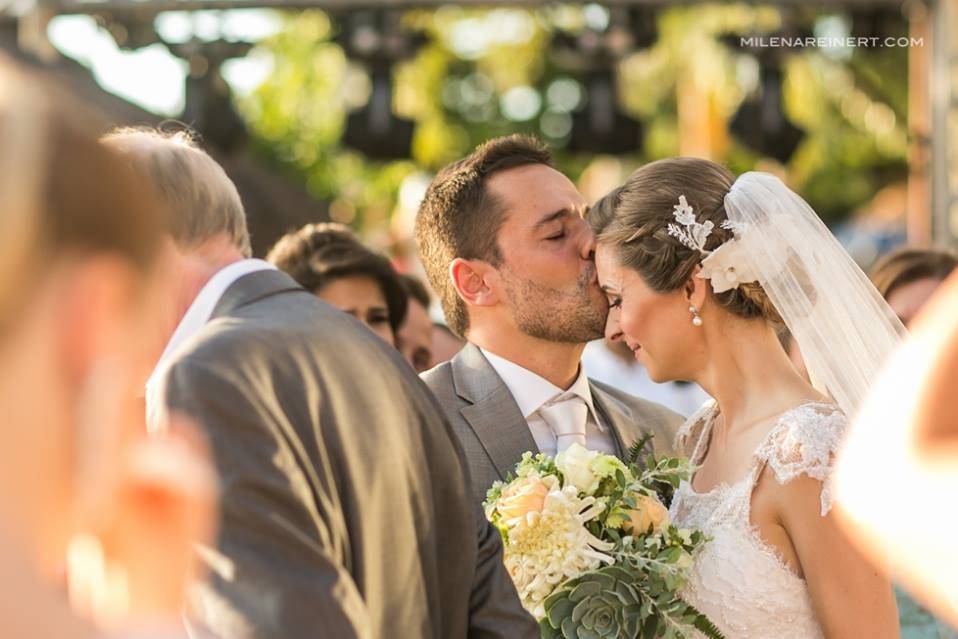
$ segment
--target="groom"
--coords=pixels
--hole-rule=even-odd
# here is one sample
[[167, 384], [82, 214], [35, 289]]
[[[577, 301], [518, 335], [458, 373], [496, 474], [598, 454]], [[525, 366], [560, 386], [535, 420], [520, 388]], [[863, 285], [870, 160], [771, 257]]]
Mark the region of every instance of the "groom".
[[422, 378], [439, 399], [465, 451], [476, 501], [481, 501], [494, 481], [504, 479], [527, 450], [555, 455], [574, 443], [622, 457], [645, 432], [653, 433], [656, 452], [670, 452], [672, 436], [683, 418], [662, 406], [639, 399], [587, 378], [579, 362], [586, 343], [602, 336], [608, 310], [607, 300], [597, 285], [594, 261], [594, 234], [584, 218], [588, 205], [568, 178], [553, 168], [549, 152], [535, 139], [516, 135], [488, 141], [467, 157], [443, 169], [430, 186], [417, 214], [417, 241], [426, 272], [441, 301], [450, 328], [469, 341], [454, 359], [422, 374]]

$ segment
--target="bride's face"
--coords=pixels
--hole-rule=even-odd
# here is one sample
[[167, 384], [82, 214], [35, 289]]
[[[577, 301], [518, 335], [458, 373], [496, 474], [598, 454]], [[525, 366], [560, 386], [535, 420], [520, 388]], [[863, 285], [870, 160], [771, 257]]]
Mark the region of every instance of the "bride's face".
[[606, 295], [610, 307], [605, 334], [606, 339], [613, 341], [624, 341], [633, 352], [635, 357], [646, 369], [651, 379], [656, 382], [691, 379], [695, 367], [696, 355], [701, 352], [701, 336], [694, 331], [702, 331], [692, 325], [688, 301], [683, 290], [662, 293], [652, 290], [635, 270], [620, 264], [615, 247], [600, 242], [596, 251], [596, 261], [599, 284]]

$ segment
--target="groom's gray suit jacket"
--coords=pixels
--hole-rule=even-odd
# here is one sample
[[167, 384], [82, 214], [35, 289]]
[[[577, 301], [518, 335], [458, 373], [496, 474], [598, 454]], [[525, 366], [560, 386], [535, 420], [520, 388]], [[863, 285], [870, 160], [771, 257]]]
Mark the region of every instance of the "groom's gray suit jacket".
[[[477, 346], [468, 343], [453, 359], [420, 375], [439, 400], [464, 450], [473, 482], [473, 497], [478, 502], [484, 500], [487, 489], [497, 480], [502, 480], [513, 471], [525, 451], [539, 452], [526, 421], [510, 391]], [[647, 432], [653, 435], [652, 445], [658, 454], [671, 454], [674, 434], [684, 420], [682, 416], [658, 404], [637, 398], [600, 382], [589, 380], [593, 401], [602, 423], [610, 426], [618, 456], [622, 459], [634, 443]]]
[[503, 566], [500, 536], [486, 523], [473, 499], [461, 449], [433, 397], [398, 353], [349, 316], [328, 306], [279, 271], [262, 271], [243, 276], [226, 291], [203, 330], [179, 353], [166, 381], [166, 406], [196, 417], [210, 440], [221, 481], [221, 525], [215, 545], [200, 552], [211, 576], [194, 601], [192, 612], [214, 635], [228, 639], [348, 639], [354, 637], [382, 639], [538, 638], [536, 624], [522, 609], [515, 590]]

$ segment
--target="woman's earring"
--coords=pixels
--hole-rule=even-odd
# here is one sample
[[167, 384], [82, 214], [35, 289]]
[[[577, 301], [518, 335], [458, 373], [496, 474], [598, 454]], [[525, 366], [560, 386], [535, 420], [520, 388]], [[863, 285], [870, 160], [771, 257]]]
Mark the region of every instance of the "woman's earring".
[[692, 324], [697, 327], [702, 326], [703, 322], [702, 318], [698, 313], [697, 308], [693, 305], [689, 305], [689, 311], [693, 316], [692, 320]]

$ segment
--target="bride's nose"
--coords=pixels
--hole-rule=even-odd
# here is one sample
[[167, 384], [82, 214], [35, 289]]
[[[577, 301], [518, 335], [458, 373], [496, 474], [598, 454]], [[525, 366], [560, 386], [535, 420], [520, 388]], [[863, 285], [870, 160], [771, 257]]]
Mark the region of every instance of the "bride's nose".
[[605, 330], [605, 337], [608, 341], [613, 342], [624, 340], [624, 334], [620, 327], [618, 319], [618, 314], [614, 308], [608, 312]]

